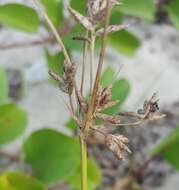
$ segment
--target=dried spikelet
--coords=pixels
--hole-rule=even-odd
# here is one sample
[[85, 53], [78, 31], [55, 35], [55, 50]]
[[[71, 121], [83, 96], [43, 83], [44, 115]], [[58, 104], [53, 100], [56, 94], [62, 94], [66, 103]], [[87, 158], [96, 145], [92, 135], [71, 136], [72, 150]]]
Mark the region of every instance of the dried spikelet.
[[104, 106], [110, 99], [111, 97], [112, 86], [108, 86], [104, 88], [100, 93], [98, 100], [98, 107]]
[[80, 91], [76, 91], [77, 99], [79, 105], [81, 109], [85, 112], [87, 112], [88, 108], [88, 105], [83, 96], [82, 96]]
[[139, 115], [143, 117], [143, 120], [156, 120], [162, 118], [166, 116], [165, 114], [161, 114], [157, 111], [159, 111], [159, 107], [158, 103], [159, 99], [158, 100], [157, 95], [155, 92], [150, 99], [145, 101], [143, 107], [143, 109], [139, 109], [138, 112]]
[[72, 94], [75, 82], [76, 69], [76, 65], [75, 64], [69, 65], [68, 65], [65, 60], [64, 63], [64, 73], [62, 77], [58, 75], [58, 74], [53, 71], [49, 71], [50, 76], [59, 83], [59, 88], [60, 88], [62, 92], [69, 94]]
[[[129, 25], [125, 24], [120, 24], [122, 25], [112, 25], [108, 26], [107, 30], [107, 34], [113, 33], [127, 28]], [[100, 28], [102, 29], [99, 29], [96, 33], [97, 36], [101, 36], [104, 32], [104, 28]]]
[[72, 94], [72, 92], [74, 87], [75, 81], [76, 69], [76, 65], [73, 63], [72, 65], [68, 65], [65, 60], [64, 62], [64, 69], [63, 80], [65, 85], [63, 87], [63, 92], [65, 92], [65, 90], [68, 94]]
[[63, 84], [63, 80], [62, 77], [61, 77], [55, 72], [50, 70], [49, 73], [49, 74], [53, 79], [61, 84], [62, 82]]
[[[88, 0], [87, 9], [88, 7], [88, 14], [90, 21], [94, 24], [96, 24], [103, 20], [105, 16], [106, 8], [107, 4], [107, 0]], [[119, 5], [119, 2], [116, 0], [108, 0], [110, 1], [109, 4], [109, 8], [111, 8], [116, 5]]]
[[92, 30], [93, 28], [93, 26], [92, 23], [88, 20], [89, 19], [84, 16], [80, 14], [80, 13], [73, 9], [74, 8], [69, 7], [68, 9], [71, 14], [77, 21], [78, 22], [84, 26], [87, 30]]
[[115, 135], [109, 134], [111, 135], [107, 135], [106, 139], [106, 143], [107, 147], [111, 150], [118, 159], [120, 159], [124, 160], [126, 152], [127, 153], [131, 153], [131, 152], [127, 145], [128, 145], [129, 141], [130, 140], [126, 137], [122, 135]]
[[103, 105], [101, 105], [101, 106], [97, 108], [97, 112], [99, 112], [109, 108], [111, 108], [119, 103], [119, 101], [117, 100], [112, 100], [108, 102]]
[[119, 117], [115, 116], [113, 116], [105, 114], [100, 113], [96, 113], [95, 116], [95, 117], [104, 121], [105, 122], [109, 123], [113, 125], [119, 125], [120, 124], [120, 120]]

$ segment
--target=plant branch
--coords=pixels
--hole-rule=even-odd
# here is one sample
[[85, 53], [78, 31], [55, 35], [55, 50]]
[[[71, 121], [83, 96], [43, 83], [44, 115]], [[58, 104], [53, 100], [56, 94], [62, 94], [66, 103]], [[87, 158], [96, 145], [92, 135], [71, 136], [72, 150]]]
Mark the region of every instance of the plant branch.
[[106, 8], [105, 23], [104, 32], [102, 36], [102, 43], [100, 52], [100, 56], [97, 70], [95, 82], [93, 89], [91, 100], [87, 114], [86, 121], [84, 129], [87, 134], [88, 129], [92, 126], [93, 120], [93, 115], [95, 108], [95, 107], [99, 85], [101, 74], [104, 58], [105, 50], [106, 46], [107, 34], [107, 28], [109, 23], [110, 13], [111, 12], [109, 6], [109, 0], [107, 2]]
[[34, 0], [34, 1], [36, 4], [40, 9], [41, 10], [44, 17], [46, 21], [49, 26], [49, 27], [54, 35], [56, 39], [60, 46], [60, 47], [62, 50], [64, 54], [66, 60], [69, 65], [73, 64], [71, 62], [70, 56], [69, 56], [67, 51], [61, 38], [58, 32], [48, 16], [44, 9], [44, 8], [39, 1], [40, 0]]
[[94, 64], [95, 60], [94, 62], [95, 57], [94, 53], [95, 49], [95, 37], [96, 39], [95, 33], [95, 29], [93, 29], [91, 33], [91, 40], [90, 44], [91, 42], [90, 53], [90, 95], [92, 93], [93, 81], [93, 70]]
[[[85, 72], [86, 58], [87, 54], [88, 44], [89, 42], [86, 40], [84, 40], [83, 45], [83, 59], [82, 68], [81, 83], [80, 92], [81, 90], [81, 95], [83, 95], [83, 91], [84, 83]], [[88, 38], [88, 33], [90, 32], [86, 31], [85, 36], [85, 38]]]

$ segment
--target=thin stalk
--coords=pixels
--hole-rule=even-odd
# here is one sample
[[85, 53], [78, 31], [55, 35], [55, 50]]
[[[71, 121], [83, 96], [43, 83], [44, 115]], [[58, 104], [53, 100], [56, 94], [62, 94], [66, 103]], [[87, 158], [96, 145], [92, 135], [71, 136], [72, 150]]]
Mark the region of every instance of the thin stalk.
[[[81, 86], [80, 90], [82, 95], [83, 95], [84, 79], [85, 75], [85, 68], [86, 62], [87, 52], [88, 46], [88, 42], [89, 41], [85, 40], [83, 46], [83, 58], [82, 69], [81, 82]], [[90, 32], [86, 31], [85, 36], [85, 38], [88, 38], [88, 33]]]
[[93, 70], [95, 59], [95, 40], [96, 38], [95, 33], [95, 29], [93, 29], [91, 33], [91, 40], [90, 44], [91, 42], [90, 49], [90, 93], [92, 93], [93, 83]]
[[69, 94], [69, 99], [70, 107], [71, 109], [73, 114], [74, 114], [74, 110], [72, 98], [72, 95]]
[[49, 27], [54, 35], [57, 41], [60, 46], [60, 47], [62, 50], [66, 60], [69, 65], [73, 64], [71, 62], [70, 56], [69, 56], [67, 51], [61, 38], [61, 37], [53, 24], [47, 14], [45, 10], [44, 9], [44, 8], [39, 1], [40, 0], [34, 0], [35, 4], [40, 8], [44, 17], [46, 21], [49, 26]]
[[109, 24], [110, 13], [111, 11], [109, 7], [109, 0], [107, 2], [106, 10], [105, 21], [104, 32], [102, 36], [102, 41], [99, 60], [96, 76], [96, 77], [93, 89], [91, 100], [88, 110], [84, 130], [86, 134], [84, 135], [87, 135], [89, 129], [92, 125], [93, 121], [93, 115], [95, 108], [95, 107], [99, 85], [102, 69], [104, 58], [106, 46], [107, 38], [107, 28]]
[[85, 141], [83, 137], [81, 136], [80, 136], [81, 152], [81, 190], [88, 190], [88, 186], [87, 173], [87, 146]]

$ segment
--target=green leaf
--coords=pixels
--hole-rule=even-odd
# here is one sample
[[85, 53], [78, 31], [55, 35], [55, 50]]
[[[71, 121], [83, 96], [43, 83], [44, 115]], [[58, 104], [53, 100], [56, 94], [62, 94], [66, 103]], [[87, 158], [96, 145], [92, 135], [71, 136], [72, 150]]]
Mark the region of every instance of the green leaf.
[[36, 11], [30, 7], [21, 4], [11, 3], [12, 4], [8, 3], [10, 4], [0, 5], [0, 23], [4, 25], [6, 25], [13, 28], [20, 29], [27, 32], [36, 32], [39, 26], [39, 19], [38, 15]]
[[118, 112], [120, 107], [124, 102], [128, 96], [128, 95], [130, 91], [130, 87], [129, 82], [125, 79], [121, 79], [114, 82], [116, 83], [113, 84], [112, 91], [112, 99], [115, 100], [119, 100], [119, 103], [115, 106], [111, 108], [104, 111], [104, 113], [112, 115], [114, 115]]
[[87, 1], [85, 0], [81, 0], [77, 2], [76, 0], [71, 0], [70, 3], [71, 7], [76, 10], [82, 14], [85, 14], [86, 9], [86, 5]]
[[32, 168], [34, 174], [38, 179], [47, 184], [54, 183], [63, 180], [73, 174], [76, 170], [79, 165], [80, 159], [80, 155], [79, 144], [77, 140], [67, 136], [57, 131], [50, 129], [43, 129], [37, 131], [30, 135], [30, 136], [26, 141], [24, 146], [25, 158]]
[[5, 71], [0, 67], [0, 104], [1, 104], [5, 103], [8, 97], [8, 84]]
[[62, 52], [60, 52], [55, 54], [51, 54], [47, 51], [49, 50], [46, 50], [46, 57], [48, 68], [48, 69], [56, 72], [57, 74], [62, 75], [63, 73], [63, 68], [64, 56]]
[[117, 6], [116, 8], [114, 8], [111, 14], [110, 20], [110, 24], [113, 25], [122, 23], [123, 17], [123, 15], [119, 10]]
[[74, 119], [72, 118], [70, 118], [66, 125], [68, 128], [73, 130], [77, 129], [77, 125]]
[[0, 106], [0, 144], [4, 144], [9, 142], [13, 140], [23, 133], [22, 132], [25, 130], [27, 123], [27, 118], [26, 114], [22, 109], [18, 107], [14, 104], [8, 104]]
[[114, 48], [120, 52], [127, 55], [128, 56], [133, 56], [136, 52], [140, 46], [140, 42], [137, 38], [136, 36], [135, 36], [131, 33], [126, 30], [122, 30], [122, 31], [117, 32], [109, 35], [109, 45], [113, 48]]
[[82, 26], [78, 24], [76, 24], [71, 30], [69, 34], [67, 36], [66, 34], [63, 40], [65, 44], [66, 47], [72, 51], [79, 51], [81, 52], [83, 48], [83, 42], [81, 41], [73, 40], [73, 36], [74, 37], [78, 36], [83, 33], [84, 30]]
[[[99, 186], [101, 182], [101, 175], [99, 167], [97, 165], [93, 159], [89, 159], [88, 162], [88, 190], [95, 190], [97, 186]], [[74, 175], [70, 177], [67, 181], [71, 186], [73, 188], [76, 190], [80, 190], [81, 188], [81, 168], [79, 165], [79, 167]]]
[[48, 15], [53, 24], [57, 27], [59, 27], [59, 26], [63, 21], [63, 0], [41, 0], [42, 3], [45, 8]]
[[170, 3], [165, 6], [165, 8], [168, 12], [171, 20], [172, 22], [175, 26], [175, 27], [179, 29], [179, 1], [177, 0], [172, 0]]
[[173, 131], [163, 139], [161, 143], [156, 146], [152, 153], [154, 154], [152, 155], [160, 155], [169, 163], [176, 169], [179, 170], [179, 159], [178, 155], [179, 139], [179, 126], [177, 126]]
[[26, 176], [20, 173], [16, 173], [12, 172], [10, 173], [6, 173], [1, 176], [0, 177], [0, 189], [3, 190], [45, 190], [45, 189], [41, 183], [37, 180], [33, 178], [29, 177], [31, 176]]
[[106, 68], [101, 78], [101, 79], [100, 83], [102, 87], [108, 86], [109, 85], [113, 83], [115, 75], [114, 69], [113, 68], [109, 66], [110, 67]]
[[154, 3], [154, 0], [123, 0], [123, 4], [120, 6], [119, 7], [120, 11], [125, 14], [127, 15], [134, 16], [146, 19], [146, 20], [153, 21], [155, 15], [156, 7]]

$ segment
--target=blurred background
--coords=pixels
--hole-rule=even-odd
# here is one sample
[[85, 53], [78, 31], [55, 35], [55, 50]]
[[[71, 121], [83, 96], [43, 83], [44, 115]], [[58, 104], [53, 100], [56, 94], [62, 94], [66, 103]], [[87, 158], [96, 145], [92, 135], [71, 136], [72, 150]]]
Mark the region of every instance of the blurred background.
[[[102, 189], [115, 190], [126, 189], [131, 190], [144, 189], [156, 189], [177, 190], [179, 185], [179, 175], [176, 170], [179, 169], [179, 155], [178, 150], [179, 140], [179, 136], [177, 129], [179, 122], [179, 0], [123, 0], [121, 5], [114, 9], [111, 20], [111, 24], [130, 24], [128, 28], [114, 34], [109, 35], [107, 52], [105, 58], [105, 64], [103, 78], [104, 84], [109, 82], [115, 75], [115, 80], [120, 81], [116, 91], [121, 91], [120, 96], [122, 100], [120, 106], [120, 110], [135, 111], [143, 106], [143, 102], [151, 97], [156, 91], [160, 100], [159, 104], [161, 112], [167, 114], [165, 118], [156, 122], [150, 122], [135, 128], [127, 127], [116, 131], [125, 133], [131, 141], [130, 146], [132, 153], [125, 161], [119, 161], [99, 142], [93, 141], [89, 143], [89, 153], [95, 161], [95, 167], [94, 171], [99, 170], [97, 173], [100, 180], [96, 182], [92, 176], [91, 181], [92, 185], [91, 189]], [[0, 108], [0, 143], [1, 147], [0, 156], [0, 172], [15, 170], [19, 167], [17, 160], [18, 155], [23, 158], [24, 153], [20, 153], [23, 147], [23, 143], [33, 132], [43, 128], [54, 129], [69, 135], [73, 134], [71, 127], [70, 114], [64, 103], [66, 100], [65, 96], [59, 90], [56, 84], [51, 81], [48, 75], [48, 70], [53, 69], [60, 73], [59, 66], [63, 59], [59, 49], [53, 37], [44, 21], [40, 11], [31, 0], [0, 0]], [[67, 10], [67, 6], [70, 2], [73, 8], [84, 14], [84, 0], [71, 0], [71, 2], [59, 0], [41, 0], [49, 16], [60, 33], [63, 37], [65, 43], [69, 49], [70, 53], [78, 67], [78, 71], [80, 74], [82, 62], [82, 43], [72, 40], [73, 37], [83, 34], [83, 29], [70, 16]], [[22, 129], [14, 135], [7, 133], [8, 139], [4, 138], [5, 132], [5, 120], [3, 120], [3, 108], [7, 103], [12, 104], [23, 110], [28, 121], [24, 130]], [[170, 158], [161, 155], [151, 156], [152, 150], [167, 137], [173, 130], [177, 130], [173, 133], [178, 135], [172, 142], [176, 142], [174, 149], [176, 153], [169, 153], [174, 157]], [[70, 186], [70, 181], [59, 183], [58, 177], [52, 181], [53, 183], [51, 189], [79, 189], [72, 181], [72, 186]], [[129, 187], [125, 186], [125, 180], [129, 178], [130, 171], [136, 177], [136, 181]], [[89, 86], [86, 84], [86, 93]], [[85, 76], [87, 82], [89, 76]], [[6, 114], [11, 113], [8, 109]]]

